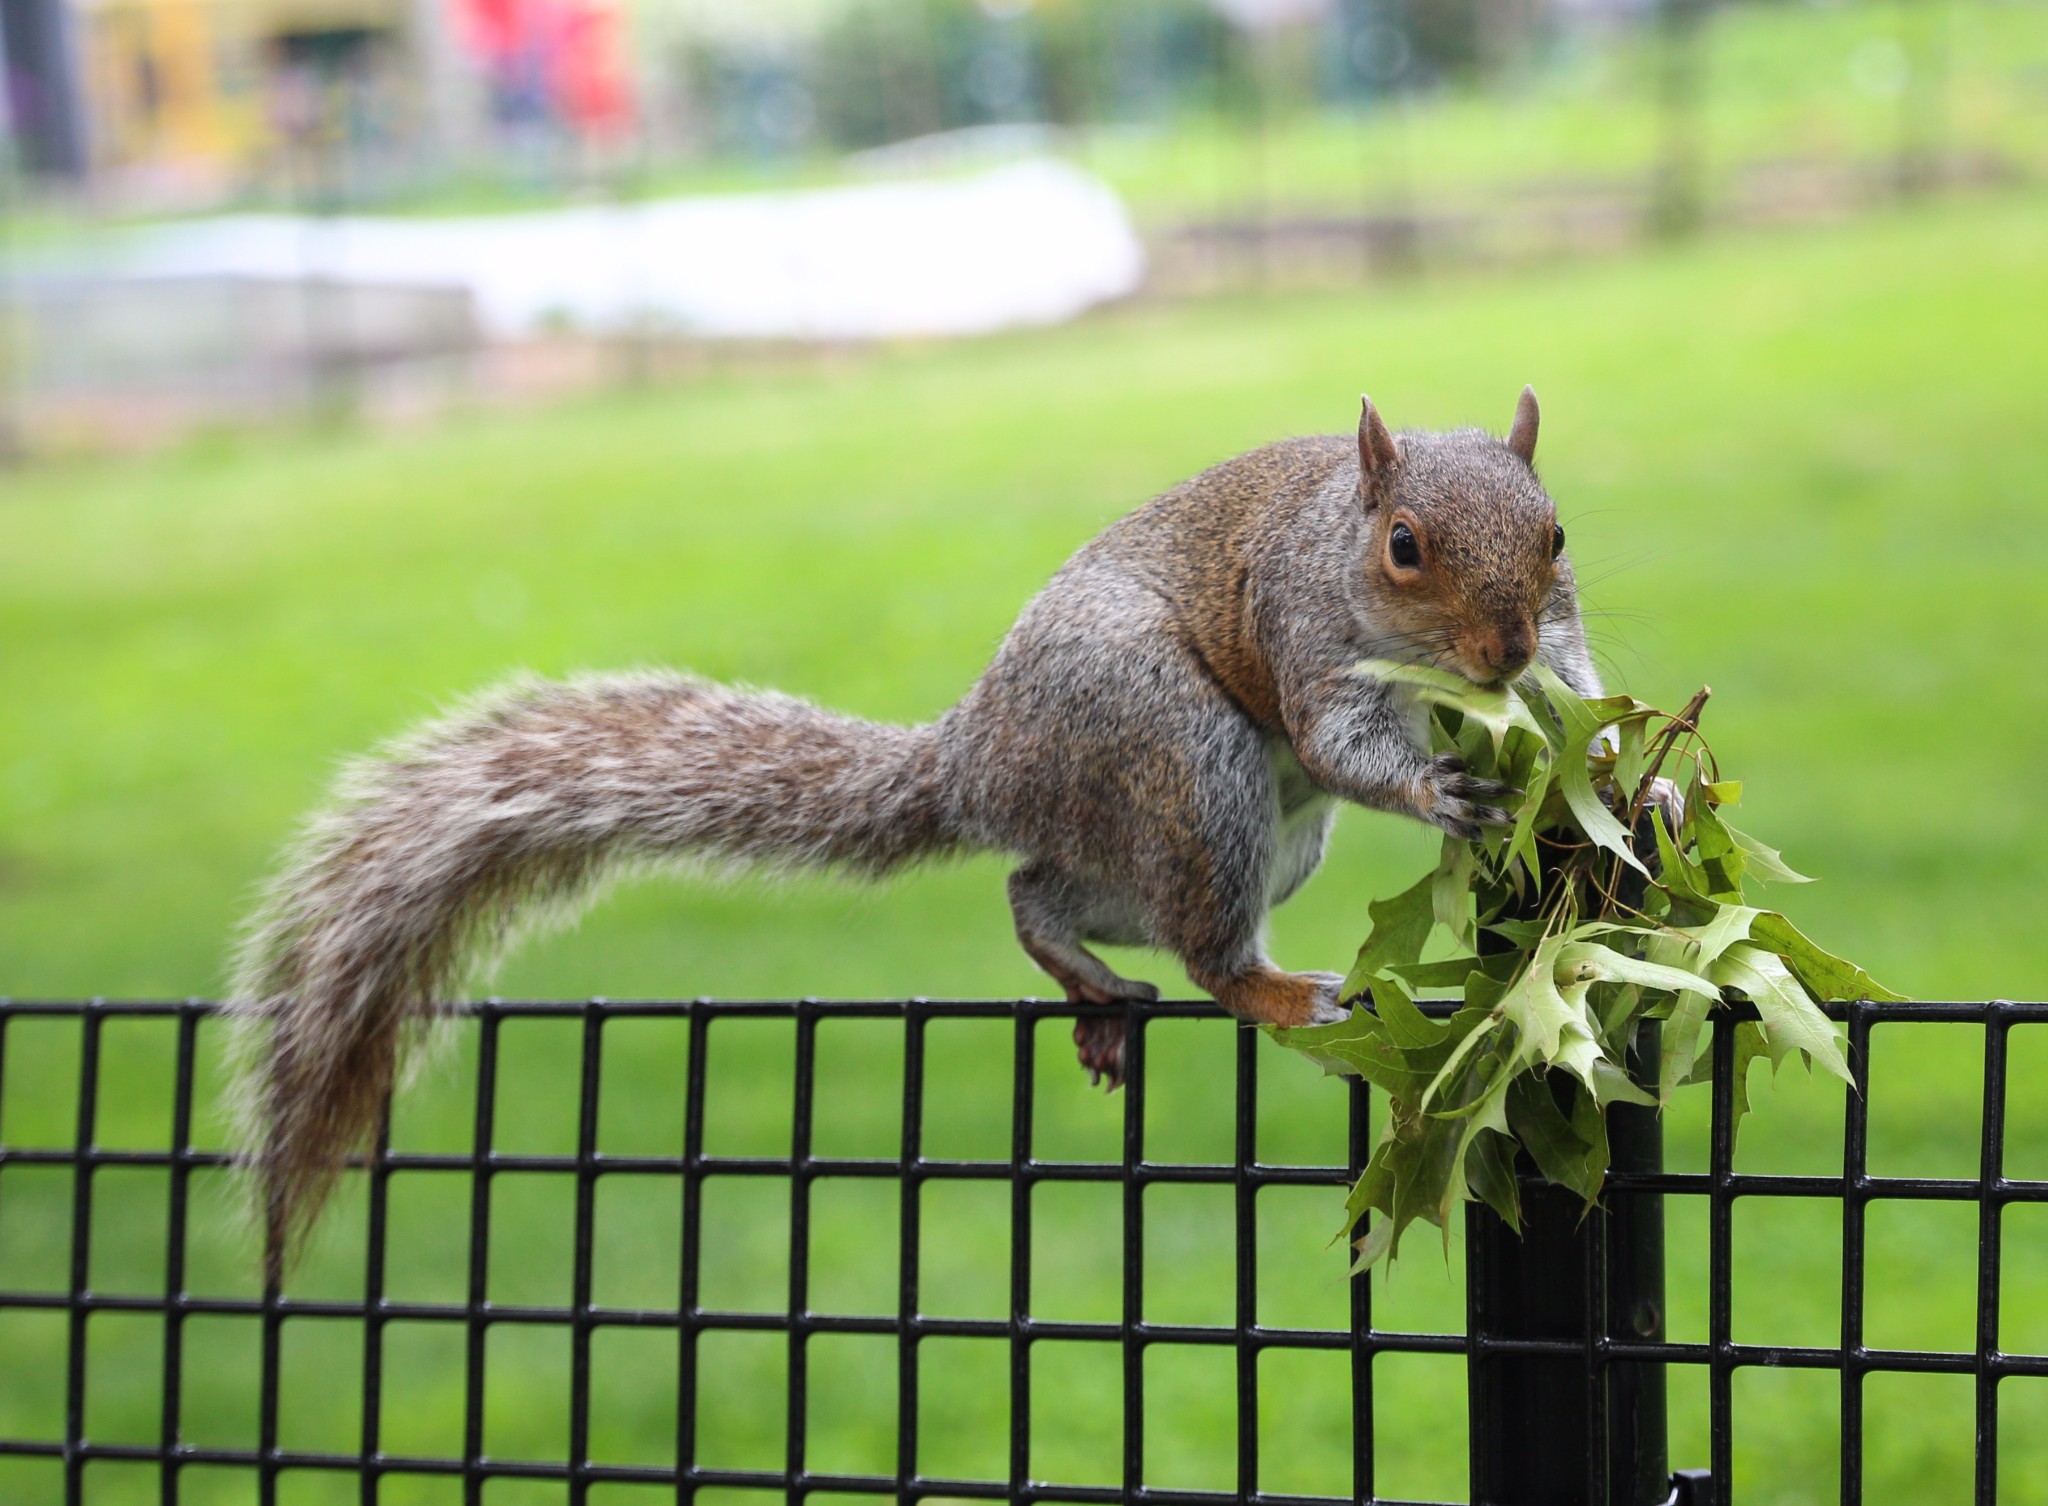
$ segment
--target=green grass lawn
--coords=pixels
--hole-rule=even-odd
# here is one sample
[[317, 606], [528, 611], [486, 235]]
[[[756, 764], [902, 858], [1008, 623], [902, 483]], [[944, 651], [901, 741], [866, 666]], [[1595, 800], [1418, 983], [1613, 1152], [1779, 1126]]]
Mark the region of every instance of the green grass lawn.
[[[1544, 394], [1543, 470], [1561, 505], [1614, 683], [1671, 705], [1707, 681], [1715, 747], [1750, 790], [1744, 822], [1826, 881], [1783, 900], [1807, 930], [1917, 996], [2042, 997], [2048, 978], [2038, 927], [2048, 633], [2041, 393], [2048, 385], [2048, 201], [2032, 197], [1946, 206], [1808, 235], [1732, 239], [1636, 260], [1298, 298], [1126, 309], [1059, 331], [889, 352], [829, 369], [600, 397], [541, 414], [471, 416], [427, 432], [219, 441], [165, 457], [15, 474], [0, 495], [0, 991], [18, 996], [209, 994], [253, 885], [338, 758], [505, 672], [660, 662], [792, 690], [875, 717], [927, 718], [964, 690], [1027, 595], [1095, 528], [1201, 465], [1278, 434], [1348, 427], [1366, 387], [1396, 424], [1506, 423], [1522, 381]], [[1044, 988], [1012, 941], [997, 863], [976, 860], [866, 893], [826, 881], [638, 884], [609, 898], [581, 928], [521, 951], [494, 986], [514, 996], [1014, 996]], [[1980, 1038], [1968, 1028], [1887, 1027], [1874, 1052], [1873, 1168], [1974, 1175]], [[1974, 1303], [1973, 1212], [1921, 1203], [1872, 1211], [1870, 1343], [1967, 1346]], [[1825, 1343], [1836, 1337], [1839, 1211], [1777, 1202], [1737, 1206], [1738, 1339]], [[1791, 1503], [1833, 1498], [1838, 1394], [1829, 1375], [1743, 1372], [1736, 1387], [1743, 1499]], [[1323, 875], [1275, 919], [1275, 953], [1292, 966], [1342, 966], [1364, 931], [1366, 904], [1429, 861], [1427, 833], [1353, 812]], [[1968, 1384], [1880, 1379], [1870, 1383], [1869, 1500], [1962, 1500], [1971, 1467]], [[1453, 1499], [1462, 1492], [1462, 1372], [1450, 1361], [1394, 1358], [1379, 1365], [1382, 1491]], [[1267, 1489], [1345, 1491], [1349, 1442], [1342, 1365], [1279, 1357], [1265, 1388]], [[1227, 1322], [1233, 1293], [1227, 1198], [1148, 1194], [1150, 1315]], [[836, 1338], [814, 1352], [813, 1465], [893, 1470], [893, 1348]], [[1228, 1362], [1160, 1355], [1147, 1456], [1162, 1482], [1228, 1488], [1234, 1479]], [[1116, 1354], [1047, 1346], [1033, 1471], [1048, 1479], [1114, 1480]], [[1262, 1196], [1261, 1312], [1272, 1322], [1342, 1321], [1334, 1194]], [[926, 1473], [1002, 1471], [1004, 1356], [960, 1340], [926, 1355]], [[701, 1429], [707, 1461], [780, 1466], [782, 1341], [730, 1335], [709, 1343]], [[706, 1191], [706, 1302], [779, 1309], [787, 1291], [783, 1192], [734, 1180]], [[711, 1148], [776, 1153], [788, 1143], [788, 1027], [734, 1022], [715, 1027]], [[824, 1183], [811, 1265], [820, 1310], [893, 1310], [894, 1194]], [[1007, 1154], [1008, 1028], [950, 1027], [934, 1036], [932, 1154]], [[818, 1150], [893, 1155], [901, 1043], [884, 1027], [828, 1025]], [[927, 1195], [933, 1311], [1006, 1311], [1007, 1196], [954, 1187]], [[1161, 1026], [1153, 1153], [1227, 1158], [1229, 1029]], [[1039, 1209], [1041, 1312], [1115, 1318], [1115, 1200], [1046, 1188]], [[567, 1342], [561, 1331], [493, 1334], [488, 1450], [530, 1458], [564, 1446]], [[607, 1043], [604, 1148], [672, 1153], [680, 1130], [681, 1032], [615, 1025]], [[673, 1302], [675, 1187], [606, 1181], [599, 1203], [598, 1301]], [[673, 1437], [673, 1346], [614, 1333], [602, 1339], [598, 1458], [662, 1462]], [[286, 1446], [354, 1449], [359, 1332], [310, 1320], [286, 1326]], [[460, 1331], [395, 1326], [386, 1447], [443, 1453], [461, 1442]], [[573, 1146], [574, 1031], [535, 1021], [507, 1026], [501, 1145]], [[495, 1204], [494, 1298], [566, 1301], [568, 1192], [513, 1175]], [[467, 1183], [423, 1172], [395, 1183], [393, 1295], [460, 1296]], [[7, 1031], [0, 1143], [63, 1144], [72, 1132], [75, 1036], [25, 1021]], [[96, 1439], [155, 1437], [160, 1323], [95, 1317], [87, 1423]], [[0, 1288], [65, 1287], [69, 1175], [0, 1167]], [[193, 1320], [184, 1413], [195, 1441], [253, 1443], [253, 1325]], [[161, 1286], [162, 1178], [100, 1173], [94, 1286], [145, 1292]], [[1840, 1093], [1788, 1074], [1744, 1130], [1744, 1167], [1837, 1171]], [[61, 1430], [62, 1320], [0, 1311], [0, 1437]], [[109, 1028], [99, 1142], [163, 1143], [169, 1037], [139, 1025]], [[1276, 1158], [1335, 1158], [1343, 1095], [1301, 1061], [1265, 1052], [1264, 1152]], [[1040, 1153], [1114, 1156], [1122, 1103], [1087, 1094], [1050, 1028], [1040, 1045]], [[2047, 1220], [2007, 1217], [2006, 1347], [2048, 1348]], [[2002, 1501], [2048, 1501], [2048, 1392], [2008, 1381]], [[1461, 1291], [1422, 1242], [1379, 1292], [1386, 1325], [1456, 1325]], [[214, 1294], [252, 1289], [219, 1186], [202, 1176], [189, 1287]], [[429, 1073], [401, 1106], [402, 1145], [466, 1148], [465, 1075]], [[358, 1295], [362, 1198], [348, 1191], [293, 1290]], [[1705, 1215], [1672, 1208], [1672, 1331], [1705, 1337]], [[2042, 1048], [2017, 1040], [2010, 1174], [2048, 1175], [2048, 1118], [2022, 1089]], [[1704, 1386], [1675, 1376], [1674, 1462], [1705, 1463]], [[93, 1501], [153, 1497], [148, 1470], [94, 1466]], [[1701, 1103], [1670, 1114], [1671, 1163], [1702, 1165]], [[52, 1470], [2, 1465], [0, 1499], [50, 1500]], [[197, 1469], [186, 1500], [251, 1501], [246, 1480]], [[288, 1476], [288, 1500], [352, 1499], [352, 1484]], [[450, 1501], [445, 1487], [391, 1480], [386, 1501]], [[1123, 956], [1116, 964], [1186, 992], [1171, 965]], [[492, 1502], [560, 1500], [543, 1489], [504, 1487]]]
[[[1483, 210], [1523, 192], [1648, 187], [1670, 124], [1659, 98], [1667, 52], [1656, 27], [1579, 28], [1511, 75], [1485, 84], [1457, 83], [1356, 111], [1311, 111], [1277, 104], [1262, 131], [1242, 117], [1195, 117], [1169, 131], [1103, 130], [1080, 138], [1079, 158], [1113, 183], [1148, 224], [1211, 216], [1355, 213], [1406, 205], [1428, 210]], [[1793, 162], [1852, 164], [1884, 175], [1909, 136], [1924, 149], [1993, 156], [2022, 171], [2039, 171], [2048, 96], [2048, 8], [1980, 0], [1926, 6], [1737, 4], [1713, 7], [1702, 16], [1692, 47], [1697, 93], [1693, 143], [1709, 201], [1724, 199], [1744, 171]]]

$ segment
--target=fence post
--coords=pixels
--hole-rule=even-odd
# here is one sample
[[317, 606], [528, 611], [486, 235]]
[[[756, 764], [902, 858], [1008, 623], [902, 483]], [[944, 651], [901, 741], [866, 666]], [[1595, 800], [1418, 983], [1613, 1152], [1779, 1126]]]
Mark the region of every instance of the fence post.
[[[1659, 1343], [1666, 1338], [1665, 1243], [1663, 1194], [1638, 1192], [1611, 1196], [1605, 1227], [1592, 1235], [1605, 1238], [1605, 1336]], [[1661, 1363], [1616, 1363], [1606, 1367], [1610, 1498], [1631, 1503], [1664, 1503], [1673, 1493], [1668, 1452], [1666, 1367]], [[1663, 1171], [1662, 1119], [1654, 1107], [1616, 1104], [1607, 1113], [1612, 1169], [1619, 1173], [1655, 1175]], [[1641, 1024], [1629, 1050], [1629, 1072], [1638, 1082], [1657, 1083], [1662, 1026], [1649, 1020]]]
[[[1519, 1236], [1483, 1203], [1466, 1208], [1467, 1304], [1472, 1350], [1468, 1383], [1473, 1506], [1661, 1506], [1670, 1498], [1664, 1366], [1656, 1363], [1602, 1363], [1595, 1342], [1607, 1338], [1661, 1341], [1664, 1334], [1663, 1208], [1660, 1194], [1611, 1195], [1603, 1208], [1587, 1214], [1575, 1193], [1535, 1180], [1522, 1185], [1523, 1228]], [[1654, 1109], [1615, 1105], [1607, 1115], [1612, 1162], [1616, 1172], [1661, 1172], [1662, 1128]], [[1650, 1022], [1633, 1043], [1631, 1066], [1656, 1060], [1657, 1026]], [[1574, 1349], [1528, 1352], [1520, 1342], [1572, 1343]]]
[[[1518, 1154], [1523, 1226], [1519, 1235], [1482, 1202], [1466, 1205], [1469, 1416], [1472, 1506], [1665, 1506], [1676, 1499], [1669, 1470], [1665, 1366], [1655, 1362], [1609, 1363], [1600, 1346], [1609, 1339], [1661, 1342], [1665, 1336], [1664, 1213], [1661, 1193], [1611, 1192], [1589, 1213], [1575, 1193], [1544, 1181], [1525, 1151]], [[1612, 1173], [1656, 1175], [1663, 1171], [1662, 1122], [1656, 1108], [1615, 1103], [1606, 1115]], [[1631, 1042], [1626, 1062], [1632, 1079], [1653, 1085], [1658, 1078], [1661, 1026], [1645, 1020]], [[1639, 853], [1654, 855], [1654, 831], [1646, 814], [1637, 822], [1632, 844]], [[1626, 903], [1641, 905], [1645, 879], [1624, 873], [1621, 893]], [[1481, 952], [1504, 950], [1505, 940], [1482, 935]], [[1542, 1351], [1519, 1347], [1518, 1341], [1543, 1341]]]

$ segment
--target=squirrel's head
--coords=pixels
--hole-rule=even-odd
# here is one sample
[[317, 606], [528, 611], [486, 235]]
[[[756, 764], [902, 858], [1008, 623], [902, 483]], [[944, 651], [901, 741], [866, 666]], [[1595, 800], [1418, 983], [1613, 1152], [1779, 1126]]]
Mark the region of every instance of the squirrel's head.
[[1368, 397], [1363, 400], [1359, 429], [1360, 499], [1365, 512], [1364, 583], [1375, 613], [1404, 656], [1454, 671], [1477, 683], [1497, 683], [1517, 677], [1538, 654], [1542, 625], [1558, 599], [1569, 601], [1571, 582], [1555, 507], [1532, 469], [1540, 414], [1533, 389], [1524, 388], [1505, 441], [1477, 429], [1392, 434]]

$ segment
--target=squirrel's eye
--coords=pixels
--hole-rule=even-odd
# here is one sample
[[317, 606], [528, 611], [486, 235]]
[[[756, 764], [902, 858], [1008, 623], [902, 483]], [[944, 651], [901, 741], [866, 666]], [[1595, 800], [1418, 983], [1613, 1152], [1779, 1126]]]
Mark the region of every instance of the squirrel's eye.
[[1394, 566], [1403, 569], [1418, 569], [1421, 563], [1419, 547], [1411, 529], [1406, 523], [1396, 523], [1391, 531], [1389, 543], [1389, 554]]
[[1552, 553], [1553, 560], [1563, 552], [1566, 536], [1561, 524], [1553, 528]]

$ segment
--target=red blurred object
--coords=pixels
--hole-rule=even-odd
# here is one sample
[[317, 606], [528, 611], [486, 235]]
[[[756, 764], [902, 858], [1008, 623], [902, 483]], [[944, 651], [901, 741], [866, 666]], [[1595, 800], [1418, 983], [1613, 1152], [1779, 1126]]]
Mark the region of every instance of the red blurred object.
[[538, 86], [550, 118], [586, 136], [614, 136], [631, 127], [635, 105], [625, 58], [624, 28], [617, 0], [458, 0], [463, 33], [474, 56], [491, 72], [504, 98], [527, 97]]
[[466, 36], [474, 53], [482, 60], [493, 63], [508, 61], [522, 51], [521, 42], [532, 29], [529, 17], [544, 0], [459, 0], [458, 8]]
[[563, 116], [581, 132], [595, 137], [622, 134], [633, 122], [633, 100], [624, 61], [623, 30], [616, 0], [567, 0], [561, 7], [560, 40], [550, 72], [550, 92]]

